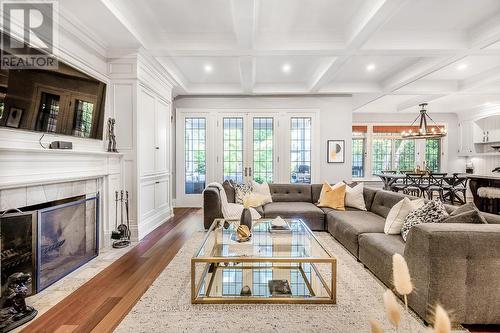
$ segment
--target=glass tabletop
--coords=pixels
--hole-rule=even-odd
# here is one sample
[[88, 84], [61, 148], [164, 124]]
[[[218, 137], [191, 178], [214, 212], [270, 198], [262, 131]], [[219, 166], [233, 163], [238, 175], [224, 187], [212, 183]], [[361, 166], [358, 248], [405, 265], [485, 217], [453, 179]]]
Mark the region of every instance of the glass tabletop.
[[218, 219], [213, 223], [194, 258], [203, 259], [243, 258], [245, 257], [265, 260], [265, 258], [287, 258], [291, 260], [316, 258], [323, 259], [330, 259], [334, 257], [324, 248], [311, 231], [300, 219], [296, 219], [286, 220], [290, 227], [290, 231], [286, 232], [281, 231], [277, 232], [270, 232], [271, 223], [272, 219], [263, 219], [255, 221], [252, 227], [252, 235], [249, 241], [240, 243], [237, 239], [236, 231], [240, 221], [226, 221], [222, 219]]

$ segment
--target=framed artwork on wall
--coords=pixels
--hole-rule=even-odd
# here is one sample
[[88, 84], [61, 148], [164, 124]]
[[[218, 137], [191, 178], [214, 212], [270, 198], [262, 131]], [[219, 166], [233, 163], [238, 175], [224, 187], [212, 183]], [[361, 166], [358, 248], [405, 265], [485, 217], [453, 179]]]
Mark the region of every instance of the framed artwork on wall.
[[10, 110], [9, 115], [6, 122], [6, 126], [15, 128], [19, 128], [19, 127], [24, 110], [20, 108], [15, 107], [11, 107]]
[[343, 140], [328, 140], [327, 143], [327, 162], [330, 163], [344, 163], [345, 157], [345, 141]]

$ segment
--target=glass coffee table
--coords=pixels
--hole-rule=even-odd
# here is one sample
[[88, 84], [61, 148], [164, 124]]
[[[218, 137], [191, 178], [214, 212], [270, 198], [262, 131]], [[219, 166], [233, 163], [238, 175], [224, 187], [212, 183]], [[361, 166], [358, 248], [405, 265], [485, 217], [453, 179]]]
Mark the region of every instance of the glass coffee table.
[[270, 232], [271, 219], [262, 219], [254, 222], [250, 241], [242, 243], [237, 242], [236, 231], [240, 221], [227, 221], [217, 218], [210, 227], [199, 248], [191, 260], [191, 303], [309, 303], [332, 304], [336, 303], [336, 258], [326, 250], [302, 220], [298, 219], [286, 220], [292, 229], [288, 232]]

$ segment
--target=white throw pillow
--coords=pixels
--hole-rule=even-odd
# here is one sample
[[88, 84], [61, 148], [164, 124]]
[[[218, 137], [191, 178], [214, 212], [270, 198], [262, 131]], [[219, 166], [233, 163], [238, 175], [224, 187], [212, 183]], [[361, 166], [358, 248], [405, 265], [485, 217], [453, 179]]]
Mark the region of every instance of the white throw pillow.
[[406, 217], [413, 211], [425, 205], [424, 199], [411, 200], [407, 197], [406, 197], [400, 201], [392, 207], [386, 219], [384, 229], [384, 234], [400, 234], [404, 222]]
[[364, 198], [363, 193], [363, 183], [360, 183], [353, 187], [351, 187], [346, 184], [345, 205], [345, 206], [354, 208], [365, 211], [367, 210], [366, 207]]
[[272, 197], [271, 195], [269, 186], [267, 182], [260, 184], [252, 180], [252, 192], [258, 194], [262, 196], [262, 205], [273, 202], [272, 201]]

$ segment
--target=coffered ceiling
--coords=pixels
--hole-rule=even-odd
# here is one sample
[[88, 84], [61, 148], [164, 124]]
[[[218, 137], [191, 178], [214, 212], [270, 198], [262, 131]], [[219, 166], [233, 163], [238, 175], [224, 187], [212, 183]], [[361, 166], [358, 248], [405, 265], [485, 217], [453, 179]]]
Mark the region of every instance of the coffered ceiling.
[[257, 95], [280, 94], [352, 94], [355, 112], [405, 112], [414, 109], [419, 102], [428, 101], [435, 112], [455, 112], [500, 104], [500, 0], [140, 0], [65, 0], [60, 3], [65, 12], [78, 13], [78, 20], [100, 39], [108, 50], [143, 47], [177, 80], [176, 94], [242, 94]]

